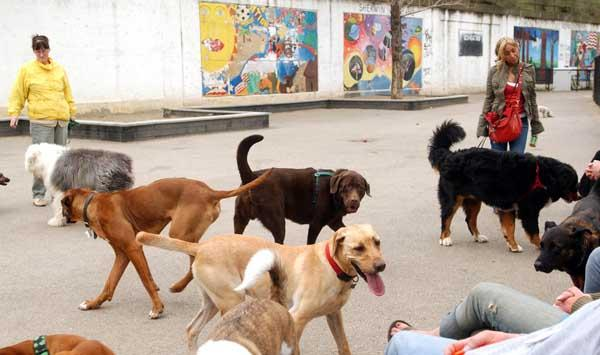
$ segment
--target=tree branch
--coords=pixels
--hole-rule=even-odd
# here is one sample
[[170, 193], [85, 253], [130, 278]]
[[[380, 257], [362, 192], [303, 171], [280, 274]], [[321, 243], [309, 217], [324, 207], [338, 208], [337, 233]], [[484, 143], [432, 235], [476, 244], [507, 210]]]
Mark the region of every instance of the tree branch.
[[[411, 15], [434, 8], [442, 6], [448, 6], [463, 5], [463, 0], [436, 0], [434, 3], [419, 9], [414, 10], [405, 12], [403, 12], [401, 16], [407, 16]], [[410, 5], [404, 5], [403, 10], [407, 7], [412, 6]], [[414, 3], [414, 0], [410, 0], [410, 4]]]

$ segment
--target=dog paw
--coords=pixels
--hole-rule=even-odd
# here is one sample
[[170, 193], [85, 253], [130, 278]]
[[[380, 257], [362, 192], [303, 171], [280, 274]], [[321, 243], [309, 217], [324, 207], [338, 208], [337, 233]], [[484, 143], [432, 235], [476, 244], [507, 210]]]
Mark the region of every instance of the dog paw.
[[91, 309], [88, 305], [87, 301], [82, 302], [78, 307], [81, 310], [89, 310]]
[[150, 311], [148, 315], [150, 319], [158, 319], [161, 315], [163, 313], [163, 309], [158, 310], [154, 310], [154, 309]]
[[439, 240], [440, 245], [445, 246], [450, 246], [452, 245], [452, 241], [451, 237], [446, 237], [448, 238], [440, 239], [440, 242]]
[[52, 218], [46, 223], [50, 226], [57, 227], [61, 227], [65, 225], [66, 224], [64, 218]]
[[519, 244], [518, 246], [518, 243], [516, 248], [514, 248], [509, 245], [509, 250], [514, 253], [520, 253], [524, 250], [523, 249]]
[[480, 234], [474, 237], [475, 242], [481, 243], [485, 243], [489, 240], [487, 236]]

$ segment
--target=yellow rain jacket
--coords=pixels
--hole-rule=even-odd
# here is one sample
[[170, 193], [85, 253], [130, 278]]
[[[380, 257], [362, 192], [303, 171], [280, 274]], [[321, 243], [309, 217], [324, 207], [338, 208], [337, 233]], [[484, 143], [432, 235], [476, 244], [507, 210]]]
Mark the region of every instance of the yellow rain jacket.
[[18, 116], [21, 112], [27, 100], [28, 106], [28, 115], [31, 119], [38, 120], [58, 120], [67, 121], [76, 114], [76, 109], [71, 90], [66, 73], [60, 64], [51, 59], [49, 64], [43, 64], [37, 60], [33, 60], [25, 64], [20, 70], [11, 92], [8, 105], [8, 112], [9, 116]]

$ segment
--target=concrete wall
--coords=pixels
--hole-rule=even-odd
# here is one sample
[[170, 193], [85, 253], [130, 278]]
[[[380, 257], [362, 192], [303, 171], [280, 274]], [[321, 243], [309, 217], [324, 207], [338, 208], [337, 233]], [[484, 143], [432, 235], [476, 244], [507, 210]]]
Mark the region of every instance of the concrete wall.
[[[307, 93], [218, 98], [203, 98], [201, 94], [202, 80], [200, 53], [198, 0], [163, 1], [159, 0], [102, 1], [88, 0], [49, 0], [45, 2], [26, 0], [20, 2], [0, 1], [1, 24], [0, 39], [4, 49], [0, 55], [0, 106], [4, 106], [18, 69], [24, 62], [33, 58], [30, 46], [31, 35], [38, 33], [49, 35], [52, 50], [50, 55], [64, 65], [69, 75], [75, 98], [82, 111], [105, 109], [113, 111], [129, 111], [179, 105], [221, 105], [230, 102], [241, 104], [260, 101], [273, 102], [343, 95], [343, 12], [387, 14], [390, 8], [385, 5], [373, 5], [367, 2], [346, 0], [241, 0], [219, 2], [300, 8], [318, 12], [319, 89], [318, 93]], [[496, 16], [440, 10], [428, 10], [412, 16], [423, 18], [423, 83], [422, 94], [433, 95], [482, 91], [486, 73], [492, 61], [493, 46], [498, 37], [513, 34], [513, 25], [560, 29], [560, 66], [568, 66], [571, 30], [600, 31], [600, 26], [552, 21], [531, 20], [509, 16]], [[458, 57], [458, 30], [475, 30], [483, 33], [483, 55], [479, 57]]]

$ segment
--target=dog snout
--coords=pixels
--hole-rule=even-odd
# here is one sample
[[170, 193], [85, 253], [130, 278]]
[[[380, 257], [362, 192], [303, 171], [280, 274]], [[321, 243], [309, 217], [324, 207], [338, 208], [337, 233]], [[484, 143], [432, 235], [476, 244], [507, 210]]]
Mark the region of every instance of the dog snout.
[[534, 264], [534, 267], [536, 271], [541, 272], [548, 273], [552, 270], [550, 269], [549, 269], [547, 265], [546, 265], [542, 262], [540, 260], [536, 260]]
[[375, 262], [373, 267], [376, 272], [382, 272], [384, 271], [386, 267], [386, 263], [382, 260]]
[[354, 212], [358, 210], [360, 206], [360, 200], [356, 199], [352, 199], [348, 201], [348, 206], [347, 204], [348, 209]]

